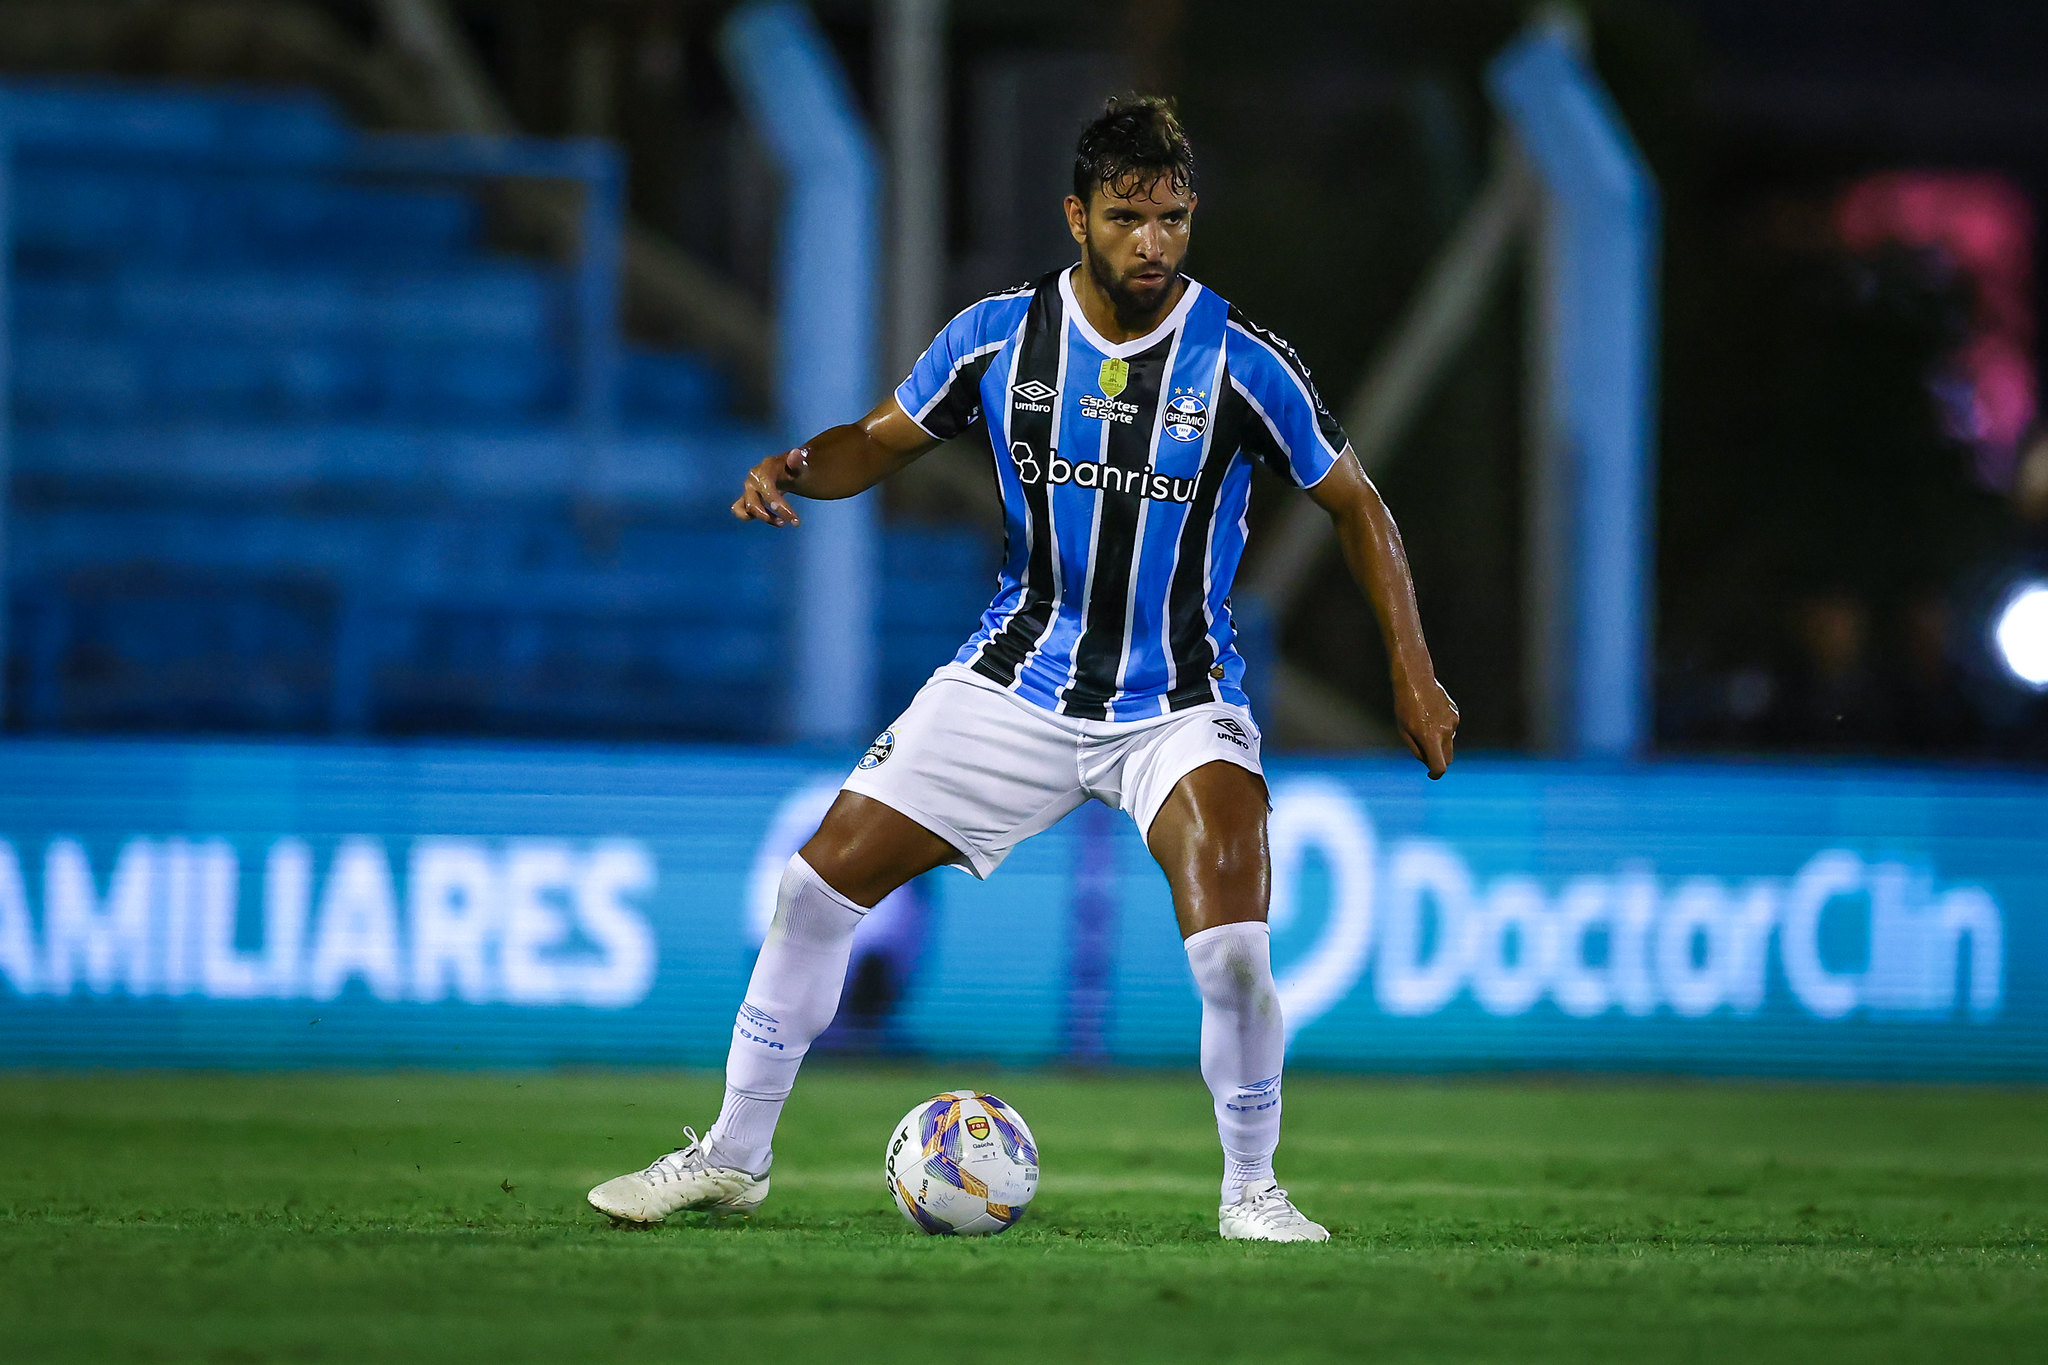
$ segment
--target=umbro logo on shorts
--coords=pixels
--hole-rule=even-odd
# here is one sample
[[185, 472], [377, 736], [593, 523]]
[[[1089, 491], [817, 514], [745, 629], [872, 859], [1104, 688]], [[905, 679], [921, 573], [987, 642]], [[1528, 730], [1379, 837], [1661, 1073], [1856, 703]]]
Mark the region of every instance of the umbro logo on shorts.
[[1232, 717], [1212, 717], [1212, 721], [1217, 728], [1219, 737], [1249, 752], [1250, 746], [1245, 728]]
[[896, 743], [896, 737], [892, 729], [882, 731], [867, 749], [856, 766], [862, 770], [869, 770], [877, 767], [888, 759], [892, 753]]

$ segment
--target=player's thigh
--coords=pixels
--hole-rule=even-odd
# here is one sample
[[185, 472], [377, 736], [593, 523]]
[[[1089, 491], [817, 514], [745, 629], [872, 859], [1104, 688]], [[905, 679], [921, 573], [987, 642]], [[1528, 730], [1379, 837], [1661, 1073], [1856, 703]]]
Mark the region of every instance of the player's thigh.
[[919, 875], [954, 861], [960, 856], [949, 843], [913, 820], [877, 800], [843, 789], [830, 807], [819, 828], [799, 853], [826, 883], [857, 904], [871, 908], [889, 894]]
[[986, 879], [1016, 844], [1051, 825], [1083, 800], [1072, 724], [1000, 692], [941, 675], [922, 688], [905, 712], [885, 731], [844, 784], [845, 790], [865, 796], [919, 825], [958, 853], [950, 861]]
[[1219, 924], [1266, 920], [1270, 888], [1270, 859], [1267, 836], [1268, 793], [1262, 776], [1234, 762], [1217, 758], [1181, 776], [1147, 830], [1147, 845], [1168, 879], [1183, 938]]

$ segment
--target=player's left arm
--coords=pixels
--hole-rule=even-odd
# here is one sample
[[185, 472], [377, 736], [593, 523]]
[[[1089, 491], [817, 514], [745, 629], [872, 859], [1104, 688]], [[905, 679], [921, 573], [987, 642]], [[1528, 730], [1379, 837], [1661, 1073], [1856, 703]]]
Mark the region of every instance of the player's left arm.
[[911, 418], [893, 395], [855, 423], [831, 427], [795, 449], [763, 459], [747, 474], [741, 495], [732, 505], [732, 514], [740, 520], [765, 522], [776, 527], [800, 525], [800, 519], [784, 497], [786, 493], [824, 501], [851, 497], [879, 483], [941, 443]]
[[1396, 721], [1406, 742], [1434, 779], [1441, 777], [1453, 760], [1453, 741], [1459, 721], [1458, 708], [1437, 679], [1423, 631], [1411, 573], [1397, 525], [1379, 493], [1347, 444], [1333, 466], [1306, 491], [1332, 517], [1350, 573], [1373, 604], [1391, 663]]

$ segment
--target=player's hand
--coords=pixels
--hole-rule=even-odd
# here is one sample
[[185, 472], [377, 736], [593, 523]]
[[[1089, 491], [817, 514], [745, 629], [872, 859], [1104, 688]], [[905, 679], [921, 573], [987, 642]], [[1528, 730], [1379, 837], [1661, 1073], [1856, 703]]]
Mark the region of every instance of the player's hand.
[[1418, 683], [1402, 684], [1397, 678], [1395, 708], [1397, 724], [1411, 752], [1427, 767], [1432, 780], [1441, 778], [1452, 762], [1454, 738], [1459, 722], [1459, 709], [1432, 674]]
[[800, 525], [800, 519], [782, 496], [804, 472], [808, 461], [808, 449], [799, 447], [763, 460], [747, 473], [741, 495], [730, 507], [734, 516], [743, 521], [762, 521], [776, 527]]

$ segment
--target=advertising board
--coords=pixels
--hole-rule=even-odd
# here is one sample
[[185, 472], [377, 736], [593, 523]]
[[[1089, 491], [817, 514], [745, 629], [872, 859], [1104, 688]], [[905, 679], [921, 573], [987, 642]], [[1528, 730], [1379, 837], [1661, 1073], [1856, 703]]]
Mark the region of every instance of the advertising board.
[[[613, 750], [16, 743], [0, 766], [0, 1057], [15, 1065], [716, 1065], [785, 861], [832, 799], [841, 766], [800, 752], [733, 749]], [[1296, 1066], [1371, 1070], [1538, 1068], [2004, 1079], [2048, 1079], [2048, 781], [2013, 775], [1727, 765], [1610, 769], [1466, 759], [1438, 785], [1404, 763], [1283, 759], [1271, 762], [1274, 952]], [[832, 1050], [1039, 1062], [1185, 1063], [1195, 1056], [1198, 1013], [1164, 882], [1124, 817], [1092, 805], [1018, 850], [989, 883], [946, 869], [897, 892], [863, 923]]]

